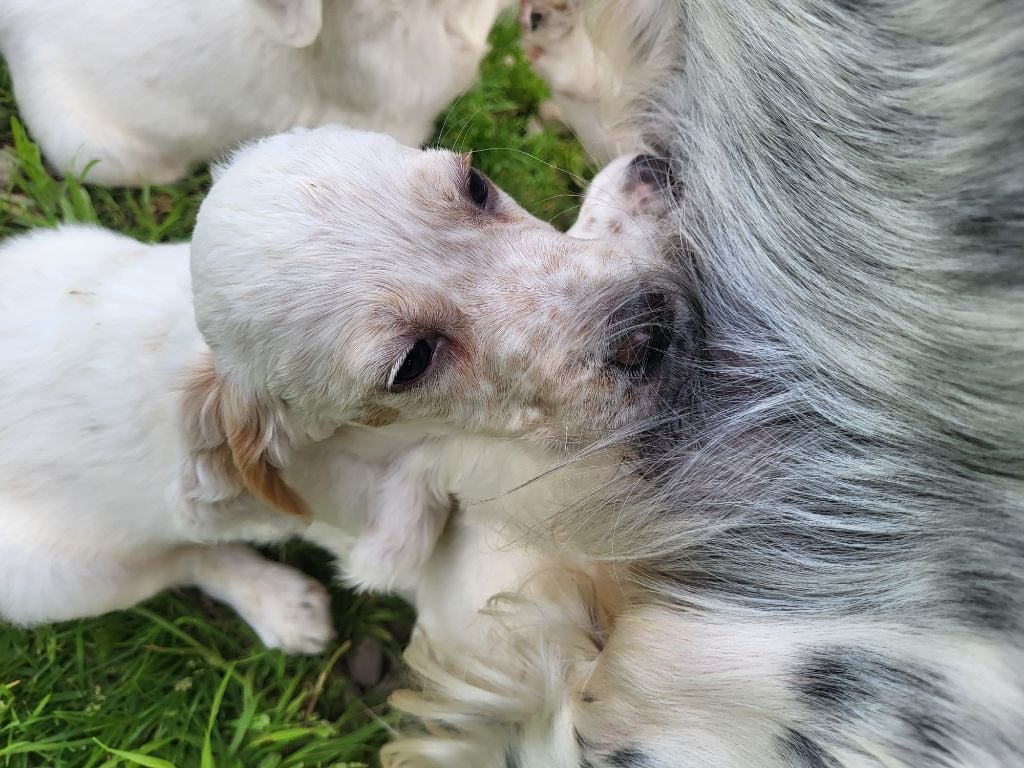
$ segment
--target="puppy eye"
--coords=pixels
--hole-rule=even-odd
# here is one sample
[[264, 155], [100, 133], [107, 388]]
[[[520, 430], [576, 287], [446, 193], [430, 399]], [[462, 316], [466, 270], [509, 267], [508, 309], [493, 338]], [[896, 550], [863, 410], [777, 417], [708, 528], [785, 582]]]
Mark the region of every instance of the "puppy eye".
[[399, 365], [392, 378], [389, 387], [393, 391], [401, 391], [414, 385], [423, 378], [432, 366], [439, 339], [435, 336], [431, 336], [420, 339], [413, 344]]
[[489, 197], [489, 184], [485, 177], [478, 171], [474, 168], [470, 168], [468, 174], [467, 189], [469, 196], [478, 208], [485, 211]]
[[531, 31], [537, 31], [544, 19], [543, 14], [535, 11], [532, 11], [530, 15], [529, 19]]

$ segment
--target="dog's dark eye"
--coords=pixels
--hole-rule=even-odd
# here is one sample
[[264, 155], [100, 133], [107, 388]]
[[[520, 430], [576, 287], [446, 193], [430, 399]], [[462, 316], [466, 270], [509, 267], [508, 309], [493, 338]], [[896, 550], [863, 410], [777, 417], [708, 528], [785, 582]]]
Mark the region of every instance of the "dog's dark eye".
[[468, 176], [468, 180], [467, 187], [469, 195], [473, 202], [482, 210], [486, 208], [489, 197], [489, 184], [483, 175], [474, 168], [470, 168]]
[[431, 369], [438, 341], [438, 337], [427, 337], [416, 341], [406, 354], [391, 382], [390, 387], [391, 391], [399, 391], [408, 388], [418, 382]]
[[531, 13], [529, 18], [531, 31], [537, 31], [544, 19], [543, 14], [535, 11]]

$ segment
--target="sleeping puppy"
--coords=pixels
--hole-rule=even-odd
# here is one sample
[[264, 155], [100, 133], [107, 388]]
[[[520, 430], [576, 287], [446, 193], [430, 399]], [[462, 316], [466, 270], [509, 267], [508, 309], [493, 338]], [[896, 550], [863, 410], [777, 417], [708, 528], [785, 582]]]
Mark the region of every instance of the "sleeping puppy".
[[426, 141], [439, 112], [474, 80], [490, 29], [507, 0], [179, 0], [173, 3], [141, 3], [130, 0], [5, 0], [0, 7], [0, 51], [8, 64], [22, 115], [50, 165], [58, 172], [82, 173], [89, 165], [88, 181], [109, 185], [163, 184], [181, 179], [192, 166], [215, 158], [242, 142], [292, 128], [336, 123], [389, 133], [410, 146]]
[[[384, 136], [333, 127], [278, 136], [241, 149], [220, 174], [200, 212], [192, 244], [148, 246], [102, 230], [74, 226], [11, 240], [0, 253], [4, 343], [0, 357], [0, 615], [20, 625], [67, 619], [128, 607], [171, 585], [194, 584], [236, 608], [267, 645], [293, 651], [318, 652], [332, 635], [324, 588], [289, 568], [266, 560], [239, 542], [267, 542], [301, 534], [347, 561], [350, 581], [367, 588], [394, 588], [418, 599], [426, 582], [418, 577], [457, 497], [461, 522], [485, 520], [509, 540], [519, 534], [502, 522], [521, 508], [540, 518], [619, 472], [622, 451], [598, 444], [610, 425], [644, 419], [653, 406], [662, 359], [673, 352], [676, 316], [653, 278], [627, 279], [649, 266], [654, 243], [632, 229], [620, 240], [572, 238], [531, 217], [456, 153], [409, 149]], [[632, 199], [638, 214], [659, 211], [647, 160], [640, 157], [598, 178], [586, 207], [590, 238], [603, 209], [619, 225]], [[471, 614], [508, 581], [491, 568], [483, 578], [465, 577], [467, 599], [433, 593], [442, 611]], [[557, 465], [586, 451], [568, 481]]]

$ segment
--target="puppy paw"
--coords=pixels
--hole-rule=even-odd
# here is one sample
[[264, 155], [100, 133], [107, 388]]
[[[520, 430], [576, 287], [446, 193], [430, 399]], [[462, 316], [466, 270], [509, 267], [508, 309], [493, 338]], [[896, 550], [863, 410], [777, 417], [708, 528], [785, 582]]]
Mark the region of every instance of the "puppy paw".
[[331, 618], [329, 593], [319, 582], [287, 566], [272, 564], [262, 572], [253, 585], [254, 601], [248, 604], [243, 616], [268, 648], [277, 648], [287, 653], [314, 654], [323, 652], [336, 635]]
[[370, 495], [367, 526], [357, 539], [345, 563], [344, 577], [349, 586], [368, 591], [400, 591], [415, 587], [423, 566], [430, 557], [455, 502], [453, 496], [444, 497], [437, 490], [447, 484], [433, 475], [438, 471], [435, 445], [429, 441], [393, 456], [374, 493]]
[[371, 529], [359, 538], [346, 559], [345, 582], [350, 586], [361, 591], [387, 592], [411, 588], [415, 585], [418, 574], [432, 553], [439, 531], [419, 520], [413, 520], [408, 528], [391, 530]]

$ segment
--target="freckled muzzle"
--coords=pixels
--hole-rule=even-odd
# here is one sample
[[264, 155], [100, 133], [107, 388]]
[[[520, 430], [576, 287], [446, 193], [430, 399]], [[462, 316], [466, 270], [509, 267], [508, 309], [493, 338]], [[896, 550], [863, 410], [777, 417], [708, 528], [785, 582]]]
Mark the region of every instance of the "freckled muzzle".
[[664, 294], [656, 292], [647, 292], [639, 295], [622, 306], [613, 316], [610, 324], [611, 338], [608, 365], [632, 376], [641, 377], [652, 375], [659, 369], [665, 354], [672, 342], [675, 315]]

